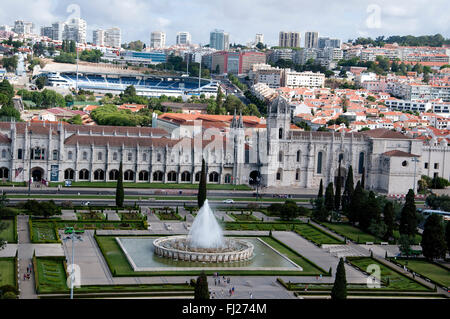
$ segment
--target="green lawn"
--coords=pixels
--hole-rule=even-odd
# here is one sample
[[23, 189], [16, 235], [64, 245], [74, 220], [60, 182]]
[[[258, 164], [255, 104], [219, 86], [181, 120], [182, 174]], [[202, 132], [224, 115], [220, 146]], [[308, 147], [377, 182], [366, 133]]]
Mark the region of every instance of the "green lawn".
[[436, 282], [445, 287], [450, 287], [450, 270], [443, 267], [427, 261], [422, 259], [423, 260], [417, 259], [397, 259], [396, 262], [406, 266], [413, 271]]
[[254, 216], [249, 214], [243, 213], [245, 214], [238, 214], [232, 213], [231, 216], [237, 221], [255, 221], [259, 220]]
[[343, 242], [336, 238], [309, 224], [297, 224], [295, 225], [295, 229], [294, 231], [301, 236], [309, 240], [310, 240], [319, 245], [326, 244], [342, 244]]
[[381, 271], [381, 281], [385, 284], [387, 284], [389, 278], [389, 286], [385, 289], [396, 290], [421, 291], [429, 291], [432, 290], [409, 278], [389, 267], [385, 265], [380, 263], [369, 257], [347, 257], [347, 260], [352, 264], [364, 271], [368, 270], [368, 266], [374, 264], [379, 266]]
[[358, 243], [375, 242], [373, 243], [384, 241], [370, 234], [364, 232], [358, 228], [353, 226], [349, 224], [339, 223], [332, 223], [324, 222], [321, 224], [341, 235], [348, 238], [353, 241]]
[[239, 230], [262, 231], [268, 231], [272, 230], [281, 231], [288, 231], [292, 230], [292, 223], [280, 223], [274, 222], [270, 223], [264, 222], [266, 223], [260, 222], [241, 222], [243, 223], [237, 222], [225, 222], [225, 230]]
[[1, 219], [0, 222], [6, 224], [7, 228], [1, 231], [0, 232], [0, 238], [3, 239], [9, 243], [13, 243], [16, 242], [16, 238], [15, 236], [16, 232], [14, 220], [12, 219]]
[[54, 225], [52, 222], [32, 222], [32, 224], [31, 241], [35, 243], [43, 243], [57, 241], [58, 239]]
[[59, 258], [53, 257], [36, 257], [35, 272], [37, 272], [37, 277], [38, 293], [51, 293], [56, 291], [60, 291], [64, 292], [69, 290], [66, 283], [66, 273], [63, 262], [64, 257]]
[[175, 213], [171, 212], [166, 213], [163, 211], [161, 211], [157, 213], [156, 214], [160, 220], [182, 220], [181, 216]]
[[303, 268], [302, 274], [305, 275], [316, 276], [314, 275], [327, 274], [324, 270], [314, 265], [302, 256], [286, 246], [282, 244], [270, 237], [260, 237], [261, 239], [279, 252], [287, 257], [295, 263]]
[[0, 286], [7, 285], [16, 286], [16, 282], [15, 278], [16, 274], [15, 271], [15, 267], [16, 267], [14, 258], [0, 258]]
[[76, 215], [78, 219], [83, 221], [86, 220], [97, 220], [102, 221], [100, 220], [105, 220], [105, 216], [102, 212], [98, 211], [94, 211], [90, 212], [84, 213], [77, 212]]

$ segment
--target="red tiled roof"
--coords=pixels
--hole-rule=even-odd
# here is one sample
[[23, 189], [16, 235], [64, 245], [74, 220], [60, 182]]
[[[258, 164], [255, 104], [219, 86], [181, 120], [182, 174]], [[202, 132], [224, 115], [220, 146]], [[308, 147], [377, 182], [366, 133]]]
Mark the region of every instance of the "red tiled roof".
[[413, 154], [398, 150], [394, 150], [390, 151], [383, 153], [383, 155], [391, 157], [420, 157], [420, 155], [417, 155]]

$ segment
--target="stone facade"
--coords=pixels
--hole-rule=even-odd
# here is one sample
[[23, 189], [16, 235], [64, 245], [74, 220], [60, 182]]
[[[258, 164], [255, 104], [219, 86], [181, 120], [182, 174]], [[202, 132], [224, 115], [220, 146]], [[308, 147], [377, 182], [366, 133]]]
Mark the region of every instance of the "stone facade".
[[65, 124], [19, 123], [0, 123], [0, 179], [16, 182], [28, 181], [32, 177], [34, 181], [46, 180], [53, 182], [62, 182], [66, 180], [92, 182], [117, 180], [119, 164], [123, 161], [124, 182], [198, 183], [202, 157], [207, 161], [208, 183], [229, 184], [247, 184], [258, 179], [262, 187], [280, 187], [301, 188], [318, 188], [321, 178], [326, 185], [337, 180], [339, 161], [341, 161], [341, 176], [346, 176], [349, 166], [353, 167], [355, 182], [365, 173], [366, 188], [386, 193], [406, 193], [420, 178], [422, 174], [432, 177], [436, 175], [449, 179], [450, 169], [448, 164], [449, 148], [447, 144], [424, 144], [422, 140], [412, 139], [398, 132], [382, 129], [358, 133], [308, 132], [291, 129], [291, 111], [287, 102], [280, 96], [270, 105], [266, 128], [245, 129], [241, 118], [235, 117], [228, 132], [220, 132], [215, 136], [206, 136], [202, 139], [192, 138], [171, 138], [165, 130], [156, 128], [81, 126]]

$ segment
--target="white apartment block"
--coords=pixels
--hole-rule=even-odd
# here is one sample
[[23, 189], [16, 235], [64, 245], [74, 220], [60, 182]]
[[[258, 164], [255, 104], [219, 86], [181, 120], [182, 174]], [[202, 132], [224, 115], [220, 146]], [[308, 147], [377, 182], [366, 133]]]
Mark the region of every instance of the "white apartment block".
[[159, 31], [155, 31], [151, 33], [151, 39], [150, 43], [151, 48], [165, 48], [166, 36], [165, 32]]
[[304, 47], [307, 48], [318, 48], [319, 33], [317, 32], [306, 32], [305, 35], [305, 43]]
[[121, 29], [116, 27], [115, 27], [105, 30], [105, 36], [104, 45], [109, 47], [120, 48], [122, 39], [121, 38]]
[[262, 43], [264, 43], [264, 35], [262, 34], [256, 34], [255, 39], [255, 44]]
[[321, 73], [316, 73], [308, 71], [306, 72], [298, 72], [290, 70], [285, 70], [285, 81], [284, 86], [291, 88], [310, 87], [323, 88], [325, 80], [325, 75]]
[[93, 44], [99, 46], [104, 46], [105, 44], [105, 31], [100, 29], [98, 30], [94, 30], [93, 33]]
[[63, 38], [63, 40], [68, 40], [75, 41], [78, 43], [86, 43], [86, 35], [87, 25], [86, 21], [80, 18], [72, 18], [64, 25]]
[[176, 44], [182, 46], [189, 46], [191, 43], [191, 35], [189, 32], [183, 31], [182, 32], [178, 32], [176, 38]]
[[34, 25], [32, 22], [28, 22], [21, 20], [16, 20], [14, 24], [14, 26], [13, 31], [18, 34], [20, 35], [27, 34], [31, 34], [33, 33]]
[[270, 87], [271, 88], [278, 88], [282, 86], [283, 80], [283, 73], [284, 73], [283, 69], [276, 68], [273, 68], [269, 69], [262, 69], [257, 71], [256, 74], [255, 79], [255, 83], [264, 83]]
[[279, 36], [279, 46], [282, 47], [300, 47], [301, 41], [301, 36], [299, 32], [290, 32], [280, 31]]
[[270, 97], [275, 95], [276, 93], [276, 91], [268, 86], [267, 84], [263, 83], [256, 83], [251, 87], [251, 91], [259, 100], [263, 101], [270, 98]]

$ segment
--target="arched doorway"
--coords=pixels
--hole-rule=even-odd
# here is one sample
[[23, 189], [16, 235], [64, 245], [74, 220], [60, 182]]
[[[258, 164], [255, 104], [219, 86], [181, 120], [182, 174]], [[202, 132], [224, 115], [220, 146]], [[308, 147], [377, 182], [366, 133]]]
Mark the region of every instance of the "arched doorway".
[[44, 176], [44, 170], [41, 168], [36, 167], [38, 168], [32, 168], [31, 174], [33, 182], [38, 182], [42, 181], [42, 180]]

